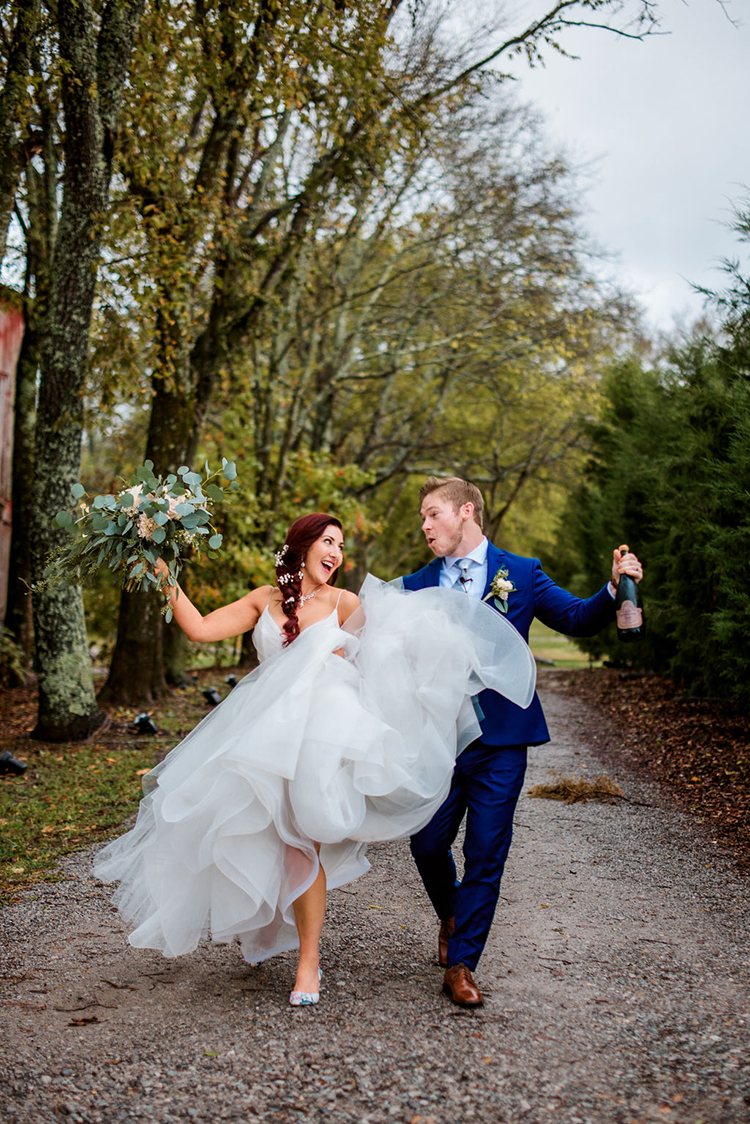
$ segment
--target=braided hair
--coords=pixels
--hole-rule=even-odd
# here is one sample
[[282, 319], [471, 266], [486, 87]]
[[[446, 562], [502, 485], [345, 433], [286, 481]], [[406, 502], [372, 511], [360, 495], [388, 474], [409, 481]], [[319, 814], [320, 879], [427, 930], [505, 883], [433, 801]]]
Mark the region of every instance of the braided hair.
[[[284, 545], [276, 555], [276, 578], [278, 587], [282, 595], [282, 610], [287, 619], [283, 630], [285, 634], [284, 646], [288, 646], [299, 634], [300, 630], [297, 614], [301, 596], [301, 587], [304, 571], [304, 561], [310, 548], [324, 532], [327, 527], [333, 525], [343, 532], [342, 524], [338, 519], [324, 513], [313, 513], [297, 519], [289, 528]], [[338, 574], [338, 567], [329, 578], [328, 584], [334, 584]]]

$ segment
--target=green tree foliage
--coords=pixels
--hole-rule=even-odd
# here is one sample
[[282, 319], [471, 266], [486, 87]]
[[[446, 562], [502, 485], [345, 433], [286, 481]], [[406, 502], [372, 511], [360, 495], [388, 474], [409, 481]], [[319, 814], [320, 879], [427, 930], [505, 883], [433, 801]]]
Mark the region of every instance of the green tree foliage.
[[[518, 489], [539, 478], [577, 442], [575, 422], [538, 427], [556, 378], [573, 419], [590, 390], [588, 355], [601, 346], [601, 299], [584, 300], [584, 283], [557, 192], [534, 184], [527, 170], [488, 173], [484, 154], [463, 147], [466, 186], [460, 190], [456, 155], [474, 107], [490, 101], [504, 78], [497, 65], [521, 52], [533, 62], [573, 25], [588, 24], [640, 37], [654, 24], [650, 0], [559, 0], [532, 22], [511, 29], [500, 7], [485, 11], [482, 32], [454, 20], [451, 6], [417, 0], [291, 1], [172, 0], [147, 6], [121, 1], [61, 3], [53, 8], [18, 2], [2, 20], [0, 48], [7, 99], [24, 90], [17, 126], [5, 132], [0, 203], [7, 209], [15, 193], [15, 246], [23, 247], [28, 318], [27, 388], [41, 366], [34, 527], [37, 554], [53, 544], [45, 518], [68, 499], [62, 493], [76, 477], [84, 397], [97, 435], [126, 426], [141, 439], [119, 468], [150, 458], [162, 473], [213, 449], [240, 458], [217, 431], [250, 417], [247, 446], [257, 506], [243, 528], [257, 550], [267, 551], [284, 512], [325, 499], [353, 517], [365, 552], [408, 492], [412, 474], [443, 467], [465, 420], [455, 402], [471, 388], [487, 419], [460, 461], [492, 490], [493, 519], [499, 524]], [[159, 694], [164, 682], [158, 607], [124, 599], [111, 689], [124, 702]], [[504, 429], [509, 403], [522, 415], [516, 392], [521, 371], [527, 373], [526, 436], [512, 443]], [[64, 636], [62, 602], [49, 614], [38, 605], [38, 635]], [[92, 349], [88, 350], [89, 300], [101, 264]], [[78, 667], [84, 667], [82, 621], [72, 599]], [[539, 174], [555, 185], [561, 177], [551, 160]], [[36, 653], [44, 666], [56, 662], [44, 640]], [[26, 31], [38, 17], [42, 29], [32, 49]], [[133, 52], [117, 21], [138, 32]], [[34, 424], [32, 395], [26, 393], [28, 431]], [[456, 173], [447, 189], [439, 177], [452, 165]], [[76, 305], [65, 324], [61, 299]], [[490, 448], [503, 438], [502, 464]]]
[[40, 19], [40, 0], [18, 0], [8, 6], [7, 46], [2, 88], [0, 88], [0, 262], [5, 254], [8, 229], [23, 168], [39, 144], [39, 134], [34, 135], [30, 129], [31, 112], [29, 92], [31, 71]]
[[732, 321], [719, 341], [706, 329], [672, 350], [660, 366], [648, 367], [634, 359], [612, 368], [605, 381], [605, 419], [591, 431], [594, 450], [582, 482], [572, 496], [561, 533], [561, 546], [572, 585], [584, 592], [604, 573], [613, 545], [626, 540], [644, 561], [647, 637], [638, 648], [619, 646], [613, 631], [585, 644], [597, 654], [605, 653], [618, 662], [630, 657], [653, 669], [668, 673], [690, 690], [708, 695], [729, 696], [750, 705], [750, 597], [745, 576], [750, 540], [750, 353], [746, 311]]

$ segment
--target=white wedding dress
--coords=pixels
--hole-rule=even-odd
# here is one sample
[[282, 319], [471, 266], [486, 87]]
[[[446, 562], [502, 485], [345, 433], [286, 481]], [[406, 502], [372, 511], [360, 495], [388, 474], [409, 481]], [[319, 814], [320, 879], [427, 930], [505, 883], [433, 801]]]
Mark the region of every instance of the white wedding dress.
[[253, 632], [260, 663], [143, 781], [145, 794], [134, 829], [107, 845], [96, 858], [94, 873], [103, 880], [120, 882], [113, 899], [133, 929], [131, 945], [159, 949], [170, 958], [193, 950], [207, 935], [220, 944], [238, 935], [244, 958], [253, 963], [298, 945], [291, 903], [315, 881], [320, 860], [330, 889], [341, 886], [367, 871], [366, 843], [409, 835], [426, 825], [447, 794], [457, 753], [481, 733], [470, 696], [487, 685], [526, 707], [535, 693], [535, 662], [522, 638], [500, 614], [462, 592], [438, 588], [409, 592], [368, 577], [361, 591], [362, 607], [340, 629], [336, 612], [307, 628], [285, 649], [279, 627], [266, 609]]

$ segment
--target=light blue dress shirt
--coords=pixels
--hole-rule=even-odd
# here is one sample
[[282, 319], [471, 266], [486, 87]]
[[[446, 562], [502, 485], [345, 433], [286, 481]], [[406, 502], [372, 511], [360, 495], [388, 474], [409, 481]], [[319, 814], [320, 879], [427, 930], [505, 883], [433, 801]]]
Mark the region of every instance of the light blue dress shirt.
[[468, 595], [481, 600], [487, 580], [487, 559], [488, 541], [484, 536], [481, 543], [468, 554], [455, 556], [444, 556], [438, 584], [442, 587], [451, 587], [456, 586], [461, 591], [462, 585], [458, 584], [461, 572], [457, 564], [467, 558], [470, 563], [470, 575], [472, 579], [468, 589]]

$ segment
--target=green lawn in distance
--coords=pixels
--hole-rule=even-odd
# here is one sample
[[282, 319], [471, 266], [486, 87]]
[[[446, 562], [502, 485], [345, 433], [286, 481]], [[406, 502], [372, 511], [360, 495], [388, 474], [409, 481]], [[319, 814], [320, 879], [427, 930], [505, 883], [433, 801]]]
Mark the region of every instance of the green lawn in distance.
[[[596, 661], [590, 665], [588, 656], [579, 648], [573, 640], [547, 627], [538, 620], [534, 620], [531, 626], [529, 638], [529, 644], [532, 652], [536, 659], [553, 662], [555, 668], [567, 670], [601, 666], [601, 661]], [[541, 669], [549, 667], [549, 663], [541, 663]]]

